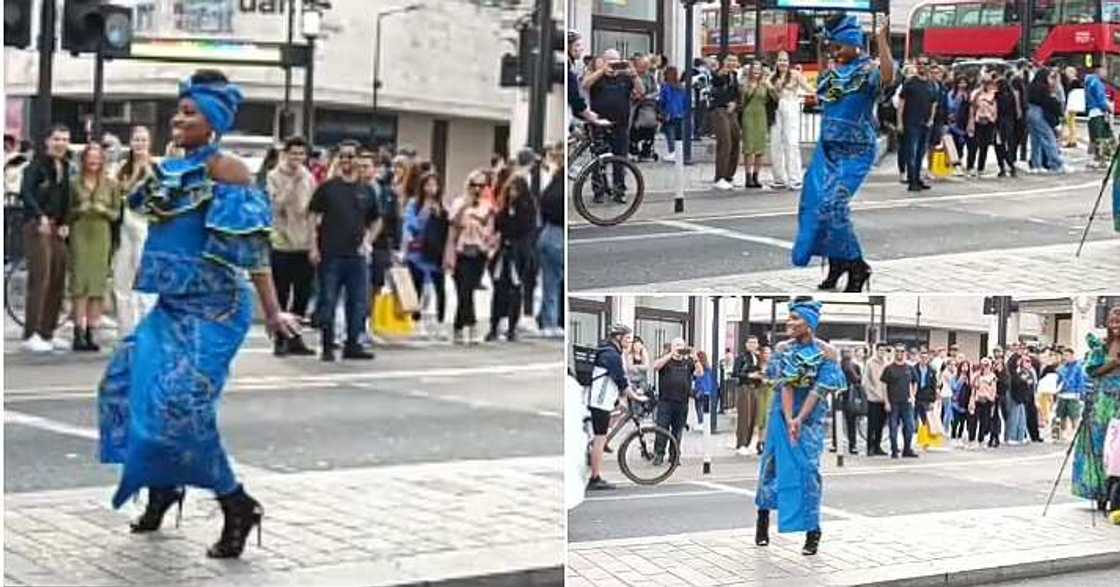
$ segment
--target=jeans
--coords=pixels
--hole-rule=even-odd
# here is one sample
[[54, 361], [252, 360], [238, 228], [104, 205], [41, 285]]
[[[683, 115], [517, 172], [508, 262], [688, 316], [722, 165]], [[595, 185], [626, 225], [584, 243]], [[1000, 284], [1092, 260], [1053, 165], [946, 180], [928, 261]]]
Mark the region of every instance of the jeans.
[[[657, 406], [656, 421], [657, 425], [669, 431], [677, 441], [679, 446], [687, 417], [688, 406], [687, 402], [660, 401]], [[666, 440], [663, 436], [659, 436], [655, 442], [654, 453], [660, 457], [664, 457]]]
[[1058, 146], [1054, 130], [1045, 119], [1041, 108], [1035, 105], [1030, 105], [1028, 110], [1027, 125], [1030, 138], [1030, 167], [1034, 169], [1043, 168], [1050, 170], [1060, 169], [1064, 164]]
[[540, 312], [540, 320], [543, 328], [559, 328], [559, 306], [563, 297], [564, 255], [564, 232], [562, 226], [546, 223], [543, 228], [537, 242], [537, 246], [541, 263], [542, 283], [542, 304]]
[[[611, 153], [625, 158], [628, 156], [629, 148], [629, 131], [630, 125], [628, 120], [622, 121], [613, 121], [613, 126], [609, 129], [609, 133], [607, 138], [610, 148]], [[625, 181], [625, 168], [619, 164], [615, 164], [613, 171], [613, 185], [618, 188], [624, 187]]]
[[1006, 428], [1006, 441], [1021, 442], [1027, 438], [1026, 413], [1024, 405], [1019, 403], [1013, 402], [1010, 410], [1008, 423]]
[[347, 334], [346, 339], [346, 346], [356, 346], [365, 328], [365, 318], [368, 313], [369, 293], [368, 260], [361, 256], [336, 256], [323, 258], [320, 269], [323, 283], [322, 300], [319, 309], [320, 323], [323, 335], [323, 345], [325, 349], [333, 347], [335, 338], [334, 329], [334, 314], [342, 289], [346, 289], [346, 300], [345, 309]]
[[288, 303], [291, 298], [291, 313], [300, 317], [305, 317], [315, 276], [314, 269], [310, 262], [307, 251], [284, 251], [272, 250], [271, 255], [272, 275], [279, 304], [282, 310], [288, 311]]
[[942, 398], [942, 413], [940, 416], [942, 421], [943, 429], [951, 432], [953, 419], [952, 414], [952, 401], [951, 397]]
[[675, 153], [676, 149], [675, 142], [682, 139], [682, 133], [683, 119], [673, 119], [667, 121], [662, 124], [662, 131], [666, 138], [668, 151], [670, 154]]
[[720, 398], [717, 392], [714, 400], [709, 400], [709, 396], [701, 394], [694, 395], [694, 402], [697, 412], [697, 417], [698, 423], [702, 425], [704, 421], [704, 414], [709, 412], [709, 401], [713, 402], [715, 409], [718, 413], [720, 405]]
[[929, 127], [924, 125], [905, 126], [902, 146], [908, 182], [912, 186], [918, 185], [921, 181], [921, 172], [929, 134]]
[[[426, 271], [412, 261], [406, 261], [418, 297], [423, 301], [426, 282], [430, 281], [435, 292], [437, 305], [437, 322], [443, 324], [446, 312], [446, 302], [445, 279], [442, 270]], [[420, 319], [420, 312], [414, 312], [413, 317], [415, 321]]]
[[892, 402], [889, 417], [889, 427], [891, 450], [892, 454], [898, 454], [897, 441], [897, 431], [901, 422], [903, 437], [903, 448], [904, 452], [911, 452], [911, 443], [915, 428], [914, 419], [914, 408], [912, 404], [908, 402], [904, 402], [898, 403]]

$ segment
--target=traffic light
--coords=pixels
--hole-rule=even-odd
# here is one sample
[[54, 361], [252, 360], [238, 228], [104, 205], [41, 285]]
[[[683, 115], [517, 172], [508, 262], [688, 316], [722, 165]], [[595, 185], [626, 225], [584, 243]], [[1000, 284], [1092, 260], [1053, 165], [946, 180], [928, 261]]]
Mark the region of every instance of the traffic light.
[[983, 298], [983, 315], [994, 315], [998, 313], [997, 298], [989, 296]]
[[132, 11], [130, 7], [103, 3], [103, 0], [66, 0], [63, 19], [63, 34], [62, 47], [75, 55], [82, 53], [96, 53], [99, 49], [104, 57], [126, 57], [130, 54], [132, 35]]
[[[541, 36], [539, 28], [529, 25], [518, 29], [518, 55], [506, 54], [501, 58], [500, 87], [525, 87], [533, 84], [535, 77], [535, 68], [537, 52]], [[558, 21], [552, 21], [553, 27], [549, 43], [555, 58], [550, 61], [551, 66], [549, 74], [550, 84], [564, 84], [566, 80], [566, 34]]]
[[31, 0], [4, 0], [4, 46], [8, 46], [20, 48], [26, 48], [30, 45], [31, 39], [30, 29], [32, 4]]
[[566, 45], [566, 32], [559, 21], [554, 20], [551, 41], [552, 51], [555, 57], [551, 64], [550, 81], [553, 84], [565, 84], [566, 80], [566, 66], [567, 62]]

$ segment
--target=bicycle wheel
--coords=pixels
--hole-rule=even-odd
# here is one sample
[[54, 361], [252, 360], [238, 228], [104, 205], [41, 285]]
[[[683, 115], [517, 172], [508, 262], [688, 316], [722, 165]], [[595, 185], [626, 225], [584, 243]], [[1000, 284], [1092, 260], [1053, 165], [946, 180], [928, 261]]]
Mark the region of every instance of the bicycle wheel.
[[[588, 164], [580, 173], [573, 187], [572, 196], [574, 205], [581, 216], [593, 224], [601, 226], [612, 226], [622, 223], [636, 212], [644, 196], [644, 179], [638, 167], [627, 158], [614, 155], [603, 155]], [[614, 182], [613, 171], [617, 168], [621, 169], [621, 181]]]
[[10, 263], [6, 269], [5, 274], [4, 299], [5, 309], [9, 317], [20, 327], [24, 325], [27, 285], [27, 271], [26, 260], [21, 257]]
[[[619, 449], [618, 458], [620, 469], [627, 478], [639, 485], [655, 485], [669, 478], [679, 465], [679, 444], [669, 431], [657, 426], [643, 426], [626, 437]], [[656, 458], [655, 448], [658, 443], [662, 443], [668, 455], [661, 459]]]

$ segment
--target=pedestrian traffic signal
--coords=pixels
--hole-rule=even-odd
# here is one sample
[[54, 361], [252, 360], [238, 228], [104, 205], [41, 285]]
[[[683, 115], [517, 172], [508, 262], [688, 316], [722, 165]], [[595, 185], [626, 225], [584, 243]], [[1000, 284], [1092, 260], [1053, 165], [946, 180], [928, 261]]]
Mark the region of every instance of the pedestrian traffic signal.
[[31, 0], [4, 0], [4, 46], [8, 46], [20, 48], [26, 48], [30, 45], [31, 37], [30, 33], [31, 17]]
[[983, 298], [983, 315], [993, 315], [997, 313], [997, 298], [989, 296]]
[[[500, 87], [525, 87], [533, 84], [535, 77], [535, 66], [542, 35], [539, 28], [527, 25], [518, 30], [518, 55], [506, 54], [501, 58]], [[550, 37], [546, 40], [555, 57], [550, 62], [549, 80], [551, 84], [563, 84], [566, 80], [566, 33], [561, 27], [559, 21], [553, 21], [553, 29]]]
[[62, 48], [74, 54], [101, 52], [104, 57], [127, 57], [131, 52], [132, 29], [132, 11], [129, 7], [103, 3], [103, 0], [66, 0], [64, 10]]

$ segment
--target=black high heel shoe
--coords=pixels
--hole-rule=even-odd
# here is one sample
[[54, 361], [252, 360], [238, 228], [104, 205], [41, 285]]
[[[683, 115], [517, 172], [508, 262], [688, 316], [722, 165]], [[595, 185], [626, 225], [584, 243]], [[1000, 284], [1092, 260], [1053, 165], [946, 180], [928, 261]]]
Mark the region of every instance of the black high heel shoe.
[[811, 531], [806, 534], [806, 541], [802, 551], [802, 554], [806, 556], [811, 556], [817, 554], [818, 549], [821, 536], [821, 532], [818, 530]]
[[818, 284], [817, 289], [823, 291], [834, 290], [841, 276], [850, 271], [851, 267], [849, 262], [829, 258], [828, 263], [828, 273], [826, 277], [822, 282]]
[[223, 528], [218, 542], [207, 550], [207, 556], [211, 558], [239, 558], [244, 549], [245, 543], [250, 533], [255, 526], [257, 530], [258, 546], [261, 546], [261, 524], [264, 512], [261, 504], [251, 497], [239, 486], [237, 490], [229, 495], [218, 498], [224, 517]]
[[769, 510], [758, 510], [758, 516], [756, 524], [756, 533], [755, 542], [757, 546], [767, 546], [769, 543], [769, 537], [768, 533], [769, 525]]
[[176, 518], [176, 528], [180, 527], [183, 503], [185, 496], [186, 489], [149, 488], [148, 493], [149, 497], [145, 510], [139, 519], [130, 523], [131, 533], [146, 533], [158, 530], [162, 523], [163, 516], [172, 505], [178, 504], [178, 512]]
[[858, 293], [864, 291], [865, 285], [870, 291], [870, 279], [872, 271], [870, 266], [864, 260], [860, 259], [850, 263], [848, 281], [845, 290], [846, 293]]

